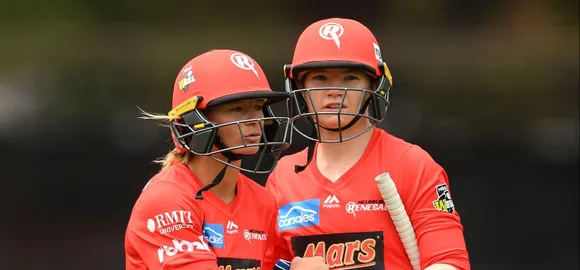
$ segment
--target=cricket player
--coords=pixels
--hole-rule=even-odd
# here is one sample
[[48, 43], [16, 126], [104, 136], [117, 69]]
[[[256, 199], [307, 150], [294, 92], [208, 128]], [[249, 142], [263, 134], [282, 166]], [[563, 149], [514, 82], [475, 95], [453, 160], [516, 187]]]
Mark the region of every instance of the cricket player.
[[[146, 119], [163, 120], [169, 125], [175, 146], [162, 161], [162, 170], [148, 182], [134, 206], [126, 231], [125, 244], [126, 270], [157, 269], [260, 269], [265, 250], [276, 238], [275, 227], [277, 207], [272, 195], [264, 188], [241, 174], [240, 170], [267, 173], [272, 169], [258, 171], [259, 163], [252, 169], [241, 168], [241, 157], [259, 153], [261, 161], [265, 155], [277, 155], [288, 144], [286, 118], [274, 117], [269, 104], [287, 100], [288, 94], [272, 91], [260, 66], [249, 56], [241, 52], [223, 49], [206, 52], [188, 62], [178, 74], [173, 89], [172, 110], [166, 115], [156, 115], [144, 113]], [[328, 269], [321, 257], [317, 259], [295, 258], [293, 269]], [[273, 258], [267, 265], [273, 265], [277, 258]]]
[[374, 179], [378, 175], [388, 171], [393, 180], [416, 235], [421, 269], [471, 269], [459, 215], [451, 198], [449, 181], [445, 171], [421, 148], [389, 134], [374, 126], [385, 118], [392, 79], [376, 39], [369, 29], [353, 19], [333, 18], [315, 22], [306, 28], [297, 41], [292, 63], [284, 66], [287, 90], [290, 94], [290, 108], [295, 130], [313, 143], [304, 151], [282, 158], [269, 177], [266, 187], [271, 191], [280, 206], [277, 220], [278, 232], [282, 241], [272, 247], [268, 256], [288, 258], [295, 256], [323, 256], [331, 269], [412, 269], [412, 265]]

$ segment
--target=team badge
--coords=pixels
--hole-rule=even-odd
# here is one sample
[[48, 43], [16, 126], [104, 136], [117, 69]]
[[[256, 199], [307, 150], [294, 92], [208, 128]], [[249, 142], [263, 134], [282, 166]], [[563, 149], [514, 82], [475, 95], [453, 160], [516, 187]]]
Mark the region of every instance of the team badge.
[[454, 213], [455, 209], [453, 201], [451, 198], [448, 188], [446, 184], [436, 185], [437, 200], [433, 200], [433, 204], [435, 208], [436, 209], [440, 211], [446, 211], [444, 212]]

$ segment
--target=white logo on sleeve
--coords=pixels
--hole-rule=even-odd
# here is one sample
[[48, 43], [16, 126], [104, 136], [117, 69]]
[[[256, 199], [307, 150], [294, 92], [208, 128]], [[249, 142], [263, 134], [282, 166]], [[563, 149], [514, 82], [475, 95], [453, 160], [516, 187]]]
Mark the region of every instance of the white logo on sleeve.
[[343, 34], [344, 33], [344, 29], [341, 24], [330, 22], [321, 26], [319, 30], [319, 35], [324, 39], [329, 40], [333, 40], [338, 48], [339, 50], [340, 48], [340, 38]]
[[455, 211], [455, 207], [448, 188], [446, 184], [440, 184], [435, 187], [437, 195], [437, 199], [433, 201], [433, 205], [437, 210], [452, 213], [456, 212]]
[[164, 257], [166, 256], [170, 257], [175, 255], [180, 252], [191, 252], [195, 250], [204, 251], [210, 251], [209, 247], [205, 241], [203, 236], [198, 236], [199, 241], [194, 241], [190, 242], [186, 240], [181, 240], [173, 239], [172, 242], [173, 246], [161, 246], [158, 250], [158, 258], [160, 263], [164, 262]]
[[150, 232], [155, 232], [156, 229], [158, 229], [159, 233], [162, 234], [170, 233], [176, 231], [186, 228], [193, 229], [193, 223], [190, 211], [180, 210], [174, 210], [176, 211], [162, 213], [157, 215], [152, 218], [148, 219], [146, 224], [147, 228]]
[[152, 219], [148, 219], [147, 224], [147, 228], [150, 232], [154, 232], [156, 227], [155, 224], [155, 223]]

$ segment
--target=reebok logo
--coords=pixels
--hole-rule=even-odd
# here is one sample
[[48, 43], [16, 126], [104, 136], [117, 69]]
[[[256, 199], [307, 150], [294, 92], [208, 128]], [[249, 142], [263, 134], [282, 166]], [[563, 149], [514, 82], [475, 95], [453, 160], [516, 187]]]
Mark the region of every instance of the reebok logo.
[[194, 250], [207, 251], [209, 252], [210, 250], [208, 246], [204, 241], [204, 236], [198, 236], [199, 241], [193, 241], [181, 240], [173, 239], [171, 244], [168, 246], [163, 246], [159, 247], [157, 251], [158, 255], [159, 263], [163, 263], [166, 257], [170, 257], [174, 256], [180, 252], [193, 252]]

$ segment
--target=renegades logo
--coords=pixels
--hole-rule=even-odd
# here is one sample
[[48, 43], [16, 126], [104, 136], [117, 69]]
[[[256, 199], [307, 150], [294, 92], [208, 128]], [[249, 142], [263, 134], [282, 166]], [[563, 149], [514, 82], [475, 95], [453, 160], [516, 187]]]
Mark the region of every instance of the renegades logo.
[[292, 248], [295, 255], [304, 257], [323, 256], [331, 269], [367, 269], [372, 270], [384, 269], [384, 241], [383, 232], [366, 232], [362, 233], [355, 233], [333, 234], [291, 237]]
[[259, 260], [249, 259], [226, 258], [218, 257], [218, 266], [219, 264], [218, 270], [259, 270], [261, 269]]

